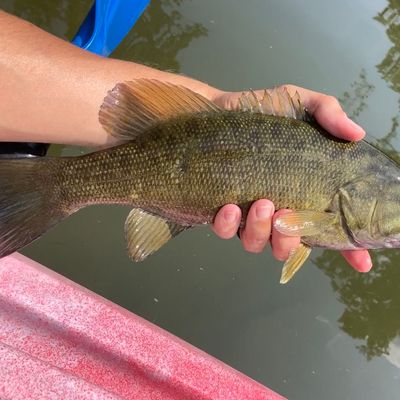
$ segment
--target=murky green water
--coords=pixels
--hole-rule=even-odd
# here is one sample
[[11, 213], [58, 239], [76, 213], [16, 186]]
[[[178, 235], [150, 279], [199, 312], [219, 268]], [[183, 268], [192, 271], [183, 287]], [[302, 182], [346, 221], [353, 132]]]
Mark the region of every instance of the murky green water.
[[[92, 207], [77, 213], [23, 252], [28, 255], [85, 286], [163, 327], [290, 398], [303, 400], [370, 399], [400, 399], [400, 251], [374, 252], [375, 269], [365, 276], [351, 270], [335, 252], [317, 250], [295, 280], [285, 287], [278, 285], [281, 265], [266, 252], [262, 255], [245, 254], [236, 240], [227, 242], [217, 239], [206, 229], [197, 229], [180, 236], [159, 253], [141, 265], [132, 265], [124, 252], [123, 223], [128, 210], [120, 207]], [[400, 88], [400, 2], [394, 0], [354, 1], [284, 0], [252, 0], [245, 2], [226, 0], [153, 0], [151, 7], [129, 36], [115, 53], [115, 57], [138, 61], [193, 76], [225, 89], [236, 89], [266, 87], [288, 82], [339, 96], [347, 111], [365, 127], [372, 139], [396, 157], [400, 148], [398, 135]], [[30, 20], [64, 38], [71, 38], [89, 7], [91, 2], [8, 0], [0, 0], [0, 7]]]

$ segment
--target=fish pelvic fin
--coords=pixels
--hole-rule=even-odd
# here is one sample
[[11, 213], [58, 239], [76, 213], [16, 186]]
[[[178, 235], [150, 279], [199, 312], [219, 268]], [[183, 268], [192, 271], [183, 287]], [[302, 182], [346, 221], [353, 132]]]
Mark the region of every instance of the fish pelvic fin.
[[72, 213], [62, 209], [59, 199], [60, 191], [53, 177], [56, 159], [38, 158], [25, 158], [21, 159], [0, 159], [0, 259], [24, 247], [39, 237], [58, 222]]
[[297, 248], [293, 250], [284, 265], [281, 276], [280, 281], [281, 284], [285, 284], [292, 279], [292, 278], [296, 273], [302, 266], [307, 259], [312, 249], [308, 246], [302, 243], [297, 247]]
[[159, 249], [171, 239], [176, 236], [181, 232], [189, 228], [188, 226], [181, 226], [156, 215], [150, 214], [138, 208], [132, 209], [127, 218], [125, 224], [125, 232], [128, 252], [131, 259], [136, 262], [142, 261]]
[[111, 135], [122, 141], [130, 141], [140, 135], [150, 127], [160, 121], [182, 114], [203, 112], [220, 111], [219, 107], [199, 94], [196, 93], [187, 88], [166, 82], [148, 79], [139, 79], [132, 81], [118, 83], [106, 96], [99, 112], [99, 120], [104, 129]]
[[256, 113], [260, 113], [277, 116], [288, 117], [300, 120], [309, 121], [313, 120], [312, 116], [308, 113], [301, 100], [298, 91], [292, 97], [285, 86], [267, 90], [266, 88], [263, 95], [260, 99], [257, 94], [252, 89], [248, 92], [243, 92], [239, 99], [238, 111], [248, 111]]

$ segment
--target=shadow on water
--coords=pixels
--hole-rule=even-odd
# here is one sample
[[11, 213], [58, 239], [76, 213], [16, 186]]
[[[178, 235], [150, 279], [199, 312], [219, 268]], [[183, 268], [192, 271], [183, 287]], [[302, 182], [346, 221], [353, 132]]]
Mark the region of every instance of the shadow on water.
[[117, 50], [113, 53], [113, 57], [123, 59], [129, 59], [133, 61], [146, 64], [161, 69], [176, 72], [180, 72], [180, 65], [177, 59], [178, 52], [187, 47], [195, 39], [207, 35], [207, 29], [199, 23], [189, 23], [181, 14], [178, 9], [184, 0], [159, 0], [157, 1], [152, 1], [134, 28], [127, 36]]
[[[400, 335], [400, 294], [399, 290], [400, 274], [400, 250], [385, 250], [373, 251], [372, 256], [375, 267], [367, 274], [359, 274], [344, 267], [342, 257], [336, 252], [326, 250], [315, 261], [317, 265], [331, 280], [331, 285], [338, 295], [341, 302], [345, 305], [345, 309], [339, 320], [339, 325], [344, 332], [360, 342], [357, 347], [367, 360], [383, 355], [389, 356], [392, 348], [397, 346]], [[393, 45], [389, 50], [381, 63], [377, 65], [377, 69], [393, 90], [400, 93], [400, 1], [390, 0], [388, 6], [374, 18], [386, 27], [386, 32]], [[366, 100], [375, 87], [368, 83], [366, 73], [362, 70], [359, 76], [346, 93], [342, 96], [341, 101], [349, 116], [356, 118], [367, 106]], [[399, 116], [395, 115], [392, 119], [390, 130], [384, 137], [374, 140], [374, 144], [393, 159], [400, 163], [400, 157], [394, 142], [398, 134], [399, 122]]]

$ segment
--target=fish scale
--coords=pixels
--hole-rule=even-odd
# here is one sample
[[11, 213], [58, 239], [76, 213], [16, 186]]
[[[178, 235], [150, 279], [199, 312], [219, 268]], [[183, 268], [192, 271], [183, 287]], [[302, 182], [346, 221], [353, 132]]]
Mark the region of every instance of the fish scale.
[[[133, 142], [82, 157], [65, 159], [72, 167], [60, 167], [61, 176], [65, 175], [65, 185], [73, 187], [68, 200], [73, 207], [77, 204], [107, 202], [129, 204], [158, 214], [173, 221], [177, 213], [181, 218], [175, 222], [190, 225], [211, 222], [217, 210], [224, 204], [235, 203], [244, 206], [258, 198], [268, 198], [274, 201], [277, 208], [310, 209], [322, 211], [328, 207], [337, 188], [355, 176], [361, 152], [358, 145], [336, 141], [321, 132], [321, 128], [301, 121], [295, 121], [285, 118], [247, 112], [225, 112], [220, 113], [203, 113], [171, 119], [150, 129]], [[179, 166], [182, 162], [187, 166], [183, 172]], [[331, 183], [331, 175], [335, 176], [335, 187]]]

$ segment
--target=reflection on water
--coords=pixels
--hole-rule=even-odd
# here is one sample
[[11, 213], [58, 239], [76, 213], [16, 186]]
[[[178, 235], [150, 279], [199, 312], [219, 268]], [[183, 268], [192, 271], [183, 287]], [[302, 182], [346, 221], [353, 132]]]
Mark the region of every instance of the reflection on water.
[[[396, 148], [394, 144], [394, 140], [396, 139], [399, 125], [400, 121], [399, 120], [399, 116], [395, 115], [391, 120], [391, 127], [388, 133], [383, 137], [379, 139], [376, 139], [374, 143], [377, 147], [383, 151], [390, 157], [398, 163], [400, 164], [400, 157], [399, 152]], [[400, 97], [398, 103], [400, 111]]]
[[[374, 268], [369, 274], [350, 273], [343, 266], [343, 261], [340, 255], [326, 250], [315, 261], [318, 267], [322, 269], [330, 278], [333, 289], [338, 293], [340, 301], [345, 305], [345, 309], [339, 320], [341, 329], [352, 337], [360, 341], [357, 346], [360, 351], [369, 361], [374, 357], [384, 355], [394, 365], [400, 367], [400, 293], [398, 289], [400, 280], [400, 250], [381, 250], [372, 252]], [[377, 69], [393, 90], [400, 93], [400, 3], [395, 0], [389, 0], [388, 6], [374, 18], [387, 27], [386, 32], [393, 45], [389, 50], [381, 63], [377, 65]], [[343, 95], [341, 100], [346, 110], [350, 110], [349, 115], [355, 119], [367, 106], [366, 99], [375, 87], [368, 83], [365, 71], [361, 71], [359, 77], [351, 86], [350, 90]], [[399, 116], [395, 115], [392, 119], [390, 131], [383, 137], [375, 140], [374, 144], [399, 163], [400, 161], [399, 153], [394, 144], [398, 132], [399, 122]]]
[[385, 354], [385, 357], [391, 364], [400, 369], [400, 339], [398, 336], [396, 339], [389, 344], [387, 354]]
[[44, 29], [62, 38], [70, 40], [73, 38], [81, 23], [87, 14], [92, 4], [92, 0], [70, 1], [66, 0], [58, 1], [37, 0], [33, 1], [19, 0], [2, 0], [0, 5], [3, 10], [27, 20]]
[[377, 67], [382, 76], [396, 92], [400, 92], [400, 69], [399, 65], [400, 57], [400, 5], [398, 0], [389, 0], [386, 8], [375, 17], [376, 20], [385, 26], [387, 35], [393, 45], [387, 53], [384, 59]]
[[339, 99], [342, 106], [345, 109], [348, 116], [353, 119], [356, 120], [359, 115], [364, 111], [367, 106], [368, 97], [374, 89], [374, 85], [370, 84], [367, 79], [366, 71], [362, 69], [357, 79], [350, 86], [349, 90], [345, 91], [343, 95]]
[[[386, 33], [393, 45], [389, 50], [381, 63], [377, 65], [377, 69], [393, 90], [400, 93], [400, 69], [399, 65], [400, 57], [400, 5], [398, 1], [394, 0], [389, 0], [387, 7], [374, 18], [386, 27]], [[386, 136], [376, 141], [376, 145], [388, 154], [393, 159], [400, 163], [400, 156], [393, 143], [397, 135], [397, 130], [399, 126], [399, 115], [395, 115], [392, 119], [391, 129]], [[400, 97], [398, 102], [399, 106], [398, 109], [400, 112]]]
[[130, 60], [147, 64], [160, 69], [176, 72], [180, 72], [180, 66], [177, 57], [178, 52], [187, 47], [192, 40], [207, 35], [207, 29], [199, 23], [190, 23], [184, 19], [178, 9], [183, 0], [162, 0], [158, 1], [152, 1], [134, 28], [127, 36], [119, 48], [114, 52], [113, 57]]
[[333, 289], [338, 293], [340, 301], [345, 305], [345, 310], [339, 320], [341, 329], [352, 337], [361, 341], [357, 348], [369, 359], [382, 354], [388, 354], [389, 345], [400, 333], [400, 295], [398, 287], [400, 281], [399, 252], [393, 249], [392, 251], [376, 251], [372, 254], [375, 267], [367, 274], [352, 272], [343, 266], [343, 259], [337, 252], [325, 251], [315, 261], [318, 267], [322, 269], [330, 278]]

